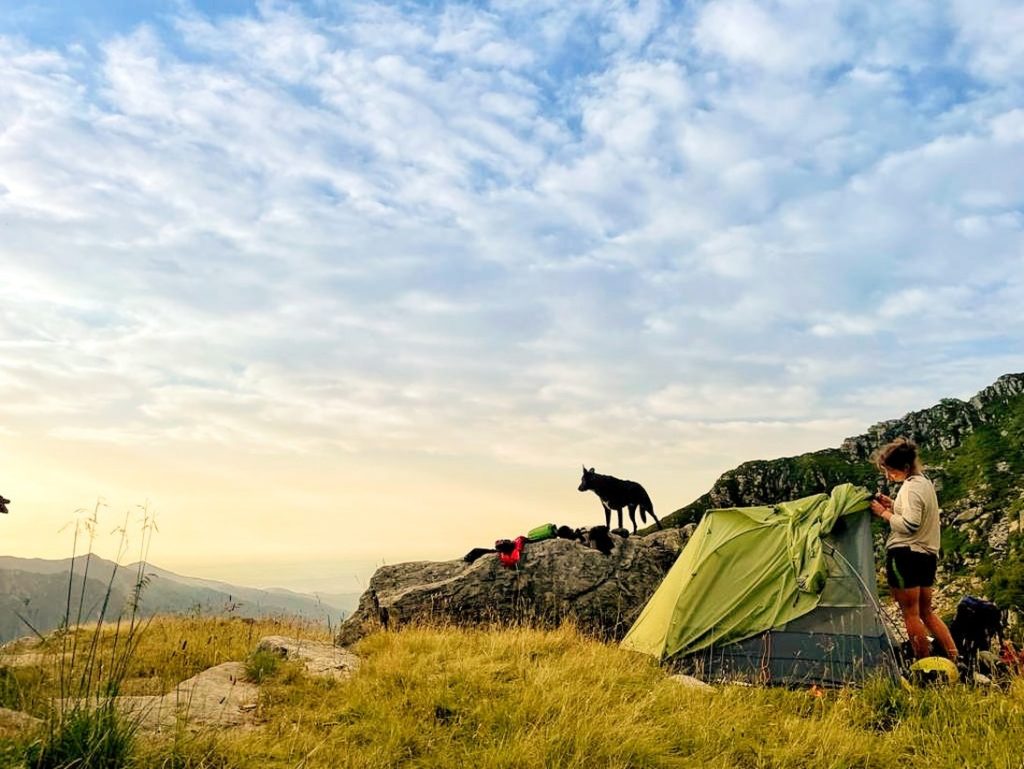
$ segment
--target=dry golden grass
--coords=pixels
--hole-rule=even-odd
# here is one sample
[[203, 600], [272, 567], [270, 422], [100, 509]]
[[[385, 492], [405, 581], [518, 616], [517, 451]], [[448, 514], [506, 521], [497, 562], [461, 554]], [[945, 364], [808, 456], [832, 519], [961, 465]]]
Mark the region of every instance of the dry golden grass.
[[[1024, 682], [1018, 680], [1004, 690], [953, 686], [909, 691], [885, 681], [817, 696], [805, 691], [722, 686], [710, 692], [682, 687], [649, 659], [588, 638], [567, 626], [556, 630], [420, 628], [374, 634], [356, 646], [364, 664], [352, 679], [338, 682], [309, 678], [290, 665], [263, 685], [259, 728], [249, 731], [202, 732], [140, 742], [135, 759], [139, 767], [236, 767], [240, 769], [380, 767], [485, 767], [525, 769], [556, 767], [912, 767], [960, 769], [967, 767], [1024, 768]], [[133, 682], [186, 676], [225, 659], [244, 659], [263, 634], [324, 636], [324, 629], [180, 617], [156, 621], [145, 631]]]
[[[141, 627], [119, 690], [119, 694], [166, 694], [178, 683], [208, 668], [226, 661], [243, 660], [254, 650], [260, 638], [269, 635], [281, 635], [318, 640], [330, 640], [329, 632], [324, 625], [295, 618], [266, 619], [220, 618], [188, 615], [159, 617], [139, 621]], [[70, 651], [64, 656], [66, 680], [74, 680], [78, 671], [89, 658], [87, 652], [95, 633], [95, 624], [74, 629], [66, 644], [59, 633], [50, 636], [44, 644], [30, 647], [8, 646], [0, 656], [0, 669], [15, 662], [14, 657], [28, 654], [39, 661], [37, 665], [8, 667], [8, 675], [12, 680], [7, 704], [43, 717], [52, 700], [60, 695], [59, 680], [62, 650], [76, 648], [75, 661], [72, 668]], [[98, 668], [94, 673], [101, 682], [109, 671], [113, 660], [123, 658], [125, 629], [107, 623], [100, 632], [95, 658]]]

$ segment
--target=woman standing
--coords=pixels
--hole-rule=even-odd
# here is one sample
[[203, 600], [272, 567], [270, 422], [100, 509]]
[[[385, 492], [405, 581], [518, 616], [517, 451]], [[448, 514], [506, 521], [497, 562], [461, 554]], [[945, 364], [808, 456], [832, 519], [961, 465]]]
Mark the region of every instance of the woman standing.
[[900, 608], [915, 657], [919, 659], [931, 655], [928, 631], [952, 661], [957, 659], [957, 649], [946, 625], [932, 609], [932, 598], [940, 540], [939, 506], [933, 483], [922, 474], [916, 445], [903, 437], [881, 447], [875, 454], [875, 462], [890, 482], [902, 483], [895, 499], [879, 494], [871, 504], [872, 512], [889, 523], [891, 531], [886, 543], [886, 574], [893, 598]]

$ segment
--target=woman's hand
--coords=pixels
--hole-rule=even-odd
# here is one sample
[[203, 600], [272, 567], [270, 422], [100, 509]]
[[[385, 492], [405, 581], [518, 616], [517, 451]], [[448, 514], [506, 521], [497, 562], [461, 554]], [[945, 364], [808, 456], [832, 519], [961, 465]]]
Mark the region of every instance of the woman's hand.
[[875, 499], [881, 503], [884, 508], [891, 510], [893, 507], [893, 499], [890, 497], [881, 493], [877, 493]]
[[872, 513], [877, 516], [884, 519], [887, 512], [889, 512], [889, 508], [882, 502], [873, 498], [870, 504], [870, 506]]

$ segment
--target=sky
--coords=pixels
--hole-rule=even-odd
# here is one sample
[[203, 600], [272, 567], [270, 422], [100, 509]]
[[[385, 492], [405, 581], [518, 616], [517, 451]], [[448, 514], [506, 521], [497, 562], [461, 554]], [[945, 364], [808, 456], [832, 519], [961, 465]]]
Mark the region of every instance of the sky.
[[15, 501], [0, 522], [0, 554], [53, 558], [70, 555], [72, 523], [101, 503], [99, 555], [113, 555], [112, 529], [146, 505], [158, 522], [149, 559], [177, 572], [262, 586], [358, 591], [379, 563], [451, 558], [546, 522], [576, 526], [604, 523], [597, 497], [576, 492], [582, 465], [645, 484], [660, 515], [689, 503], [737, 463], [832, 447], [872, 425], [950, 397], [968, 398], [1004, 373], [1024, 371], [1024, 11], [1010, 0], [855, 2], [824, 0], [657, 2], [523, 0], [484, 2], [15, 2], [0, 0], [0, 493]]

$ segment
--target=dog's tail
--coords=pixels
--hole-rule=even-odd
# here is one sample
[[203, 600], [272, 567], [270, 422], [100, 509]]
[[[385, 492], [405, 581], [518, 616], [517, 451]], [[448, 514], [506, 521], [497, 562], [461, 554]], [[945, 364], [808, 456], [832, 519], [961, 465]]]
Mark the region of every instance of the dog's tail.
[[640, 506], [641, 518], [644, 523], [646, 523], [648, 512], [659, 529], [661, 529], [662, 525], [655, 513], [653, 503], [645, 490], [642, 490], [642, 500]]
[[654, 507], [649, 495], [646, 490], [642, 490], [642, 496], [640, 508], [643, 518], [646, 522], [646, 514], [649, 513], [654, 517]]

